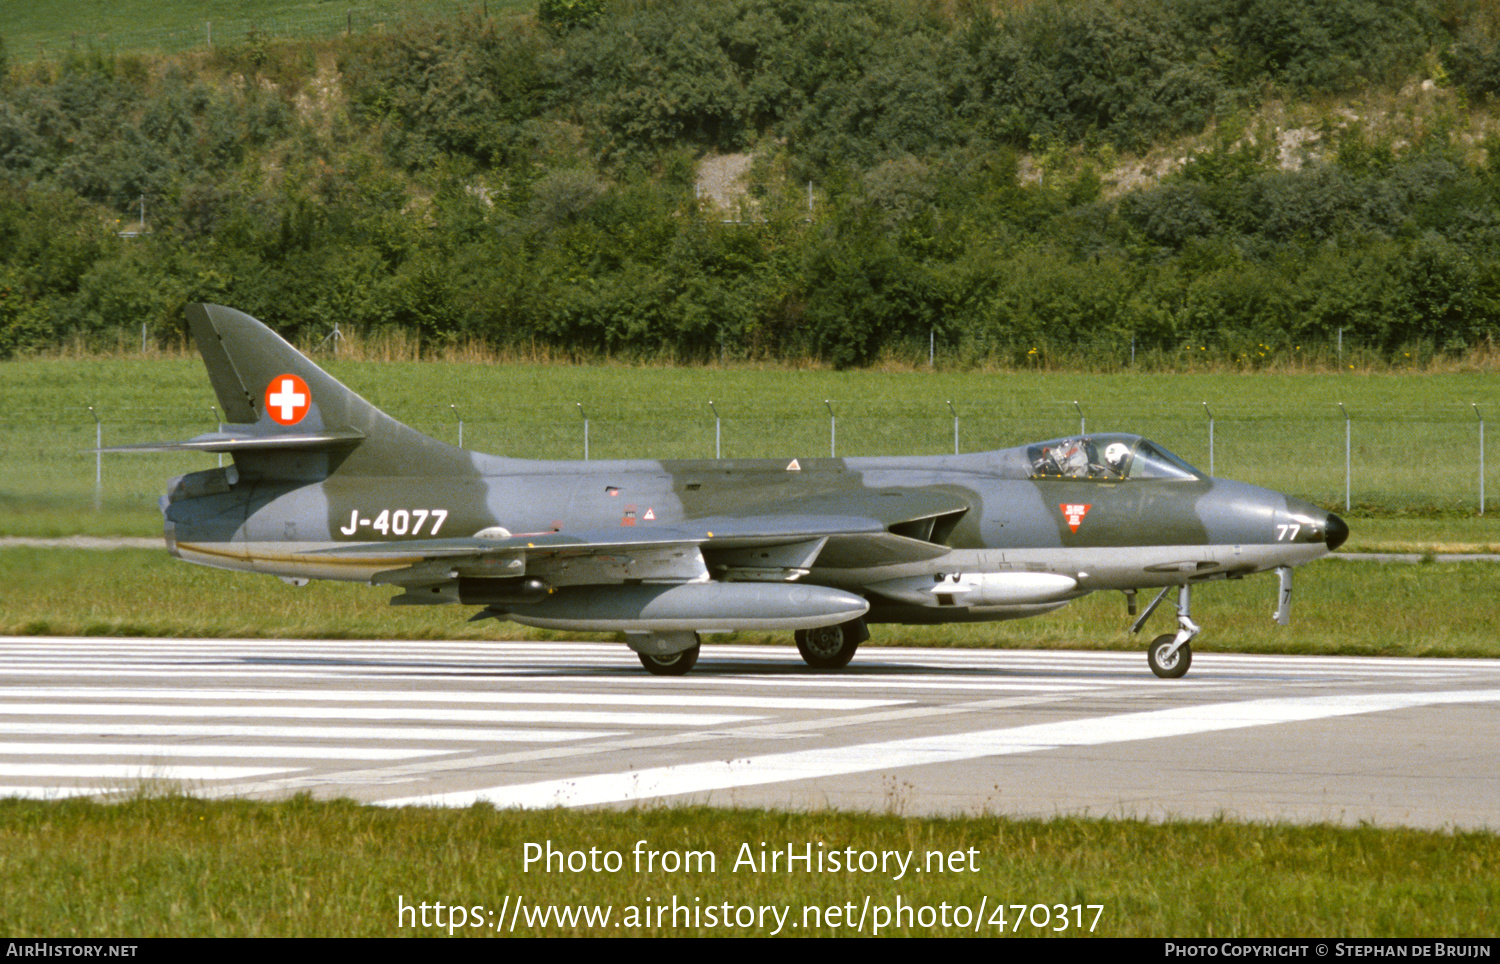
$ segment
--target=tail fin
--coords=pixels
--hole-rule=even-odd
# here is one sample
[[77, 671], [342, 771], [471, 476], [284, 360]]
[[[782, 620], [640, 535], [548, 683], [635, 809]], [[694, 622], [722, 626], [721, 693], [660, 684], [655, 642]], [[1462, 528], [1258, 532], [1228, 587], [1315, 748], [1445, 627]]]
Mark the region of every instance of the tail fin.
[[183, 444], [188, 447], [233, 453], [240, 472], [262, 478], [308, 479], [338, 473], [376, 475], [468, 474], [474, 471], [472, 458], [464, 451], [431, 438], [391, 418], [332, 377], [263, 324], [243, 312], [217, 305], [195, 304], [187, 307], [186, 318], [227, 422], [233, 423], [233, 431]]

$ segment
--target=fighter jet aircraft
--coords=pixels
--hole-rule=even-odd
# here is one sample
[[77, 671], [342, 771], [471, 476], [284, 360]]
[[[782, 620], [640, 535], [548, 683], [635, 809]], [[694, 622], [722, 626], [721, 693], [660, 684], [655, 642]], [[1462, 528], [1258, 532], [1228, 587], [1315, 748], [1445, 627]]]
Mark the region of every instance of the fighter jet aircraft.
[[442, 443], [397, 422], [352, 392], [258, 321], [229, 307], [193, 305], [186, 315], [228, 425], [188, 441], [123, 448], [229, 453], [233, 464], [174, 478], [162, 500], [167, 549], [182, 560], [229, 569], [272, 574], [294, 583], [330, 578], [396, 588], [395, 605], [457, 603], [481, 608], [475, 615], [564, 631], [622, 632], [646, 669], [657, 675], [683, 675], [697, 662], [701, 633], [737, 630], [792, 630], [804, 662], [822, 670], [845, 667], [874, 623], [939, 623], [1013, 619], [1045, 613], [1096, 590], [1123, 590], [1134, 614], [1137, 590], [1162, 590], [1132, 627], [1136, 631], [1175, 587], [1178, 630], [1156, 637], [1147, 650], [1150, 669], [1161, 678], [1184, 676], [1199, 629], [1190, 616], [1191, 590], [1202, 582], [1274, 570], [1281, 576], [1277, 620], [1287, 622], [1292, 568], [1336, 550], [1349, 535], [1344, 520], [1309, 503], [1249, 485], [1208, 477], [1156, 443], [1128, 434], [1088, 434], [977, 454], [932, 457], [583, 461], [540, 461], [480, 454]]

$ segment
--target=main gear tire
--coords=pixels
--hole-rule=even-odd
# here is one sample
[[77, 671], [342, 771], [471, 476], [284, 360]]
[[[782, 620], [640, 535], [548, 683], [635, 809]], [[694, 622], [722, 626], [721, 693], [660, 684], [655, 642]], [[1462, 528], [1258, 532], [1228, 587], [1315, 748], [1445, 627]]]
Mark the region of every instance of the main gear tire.
[[843, 624], [806, 630], [796, 630], [795, 637], [798, 650], [805, 663], [814, 669], [830, 670], [843, 668], [852, 660], [861, 640], [849, 625]]
[[643, 653], [637, 654], [641, 663], [651, 674], [659, 676], [682, 676], [688, 673], [697, 663], [701, 645], [694, 645], [688, 649], [665, 656], [659, 656]]
[[1157, 677], [1165, 679], [1175, 679], [1183, 677], [1188, 671], [1191, 664], [1192, 654], [1190, 644], [1184, 643], [1169, 655], [1166, 655], [1177, 635], [1168, 633], [1157, 637], [1148, 648], [1148, 660], [1151, 670]]

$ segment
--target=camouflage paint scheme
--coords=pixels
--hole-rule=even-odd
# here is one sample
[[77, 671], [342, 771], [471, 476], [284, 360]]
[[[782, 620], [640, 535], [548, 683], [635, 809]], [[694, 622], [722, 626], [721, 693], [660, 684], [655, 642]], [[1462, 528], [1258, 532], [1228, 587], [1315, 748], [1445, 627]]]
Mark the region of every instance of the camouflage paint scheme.
[[354, 394], [254, 318], [221, 306], [193, 305], [186, 314], [228, 425], [186, 442], [128, 448], [229, 453], [234, 465], [174, 478], [162, 503], [168, 549], [179, 558], [211, 566], [277, 575], [289, 581], [339, 579], [396, 587], [395, 604], [460, 603], [483, 607], [478, 614], [563, 630], [623, 631], [648, 670], [675, 676], [696, 662], [700, 631], [793, 629], [805, 660], [822, 669], [847, 664], [870, 622], [928, 623], [1016, 618], [1046, 612], [1099, 589], [1135, 590], [1179, 586], [1179, 630], [1152, 643], [1151, 666], [1163, 677], [1185, 673], [1196, 628], [1186, 612], [1190, 585], [1275, 569], [1283, 573], [1283, 621], [1291, 567], [1325, 555], [1348, 537], [1343, 520], [1306, 502], [1240, 483], [1209, 478], [1137, 435], [1101, 434], [969, 455], [895, 458], [550, 462], [485, 455], [444, 444], [395, 421]]

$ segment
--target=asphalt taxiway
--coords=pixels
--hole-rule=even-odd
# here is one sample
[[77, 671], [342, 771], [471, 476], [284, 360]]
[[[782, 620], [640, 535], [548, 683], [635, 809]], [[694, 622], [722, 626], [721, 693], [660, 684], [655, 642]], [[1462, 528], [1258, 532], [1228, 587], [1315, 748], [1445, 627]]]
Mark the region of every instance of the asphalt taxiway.
[[1500, 823], [1500, 661], [1197, 654], [1186, 680], [1157, 681], [1141, 653], [946, 650], [864, 647], [846, 671], [810, 672], [790, 647], [706, 645], [697, 668], [683, 679], [649, 677], [622, 644], [0, 638], [0, 796], [114, 795], [169, 783], [201, 796], [279, 797], [302, 791], [390, 805], [629, 806], [700, 802], [732, 806], [853, 809], [918, 814], [1094, 815], [1158, 819], [1178, 817], [1495, 829]]

